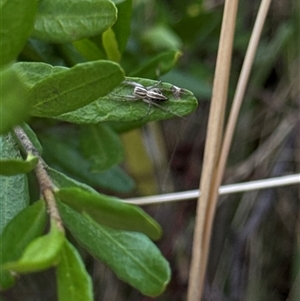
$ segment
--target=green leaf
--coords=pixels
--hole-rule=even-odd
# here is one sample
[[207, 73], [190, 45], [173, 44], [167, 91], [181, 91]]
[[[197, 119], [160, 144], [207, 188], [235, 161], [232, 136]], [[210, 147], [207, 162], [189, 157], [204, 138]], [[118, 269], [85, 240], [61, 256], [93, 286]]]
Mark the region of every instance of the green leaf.
[[90, 1], [82, 0], [42, 0], [40, 2], [37, 17], [34, 26], [33, 37], [46, 41], [54, 43], [64, 43], [81, 39], [97, 35], [103, 32], [108, 28], [113, 25], [116, 20], [116, 15], [117, 13], [115, 5], [111, 2], [106, 0], [94, 0]]
[[160, 225], [140, 208], [123, 202], [119, 199], [115, 197], [112, 197], [98, 193], [91, 193], [78, 188], [72, 187], [74, 188], [63, 188], [57, 191], [56, 194], [60, 200], [74, 209], [79, 212], [88, 214], [91, 217], [97, 222], [103, 225], [118, 229], [141, 232], [156, 240], [160, 238], [162, 233]]
[[3, 269], [15, 272], [23, 273], [34, 272], [44, 270], [48, 268], [57, 264], [59, 259], [59, 254], [63, 245], [65, 238], [64, 234], [57, 226], [55, 221], [51, 220], [51, 225], [50, 232], [46, 235], [37, 238], [30, 243], [26, 248], [22, 256], [18, 261], [5, 263], [3, 266]]
[[83, 40], [75, 41], [72, 43], [73, 45], [76, 49], [83, 57], [89, 61], [93, 61], [105, 58], [105, 54], [98, 48], [96, 44], [89, 39], [81, 39]]
[[68, 68], [60, 66], [53, 66], [45, 63], [39, 62], [19, 62], [14, 64], [12, 68], [15, 70], [22, 79], [28, 90], [29, 90], [42, 81], [53, 76], [54, 74], [65, 71], [69, 70]]
[[0, 92], [1, 90], [0, 99], [0, 109], [1, 115], [0, 130], [0, 134], [6, 133], [14, 126], [20, 123], [26, 119], [29, 114], [30, 108], [29, 104], [27, 91], [25, 86], [16, 72], [12, 68], [8, 68], [0, 73]]
[[180, 51], [174, 50], [170, 50], [159, 54], [147, 61], [143, 64], [137, 69], [130, 73], [131, 78], [132, 77], [142, 77], [152, 79], [156, 79], [158, 75], [160, 76], [168, 72], [173, 68], [174, 68], [182, 54]]
[[85, 63], [86, 61], [73, 45], [70, 43], [66, 43], [62, 44], [58, 44], [57, 47], [61, 57], [64, 59], [65, 63], [66, 64], [70, 66], [74, 66], [80, 63]]
[[[13, 176], [0, 176], [0, 235], [3, 229], [6, 225], [15, 215], [26, 207], [29, 203], [28, 184], [27, 178], [25, 174], [21, 174]], [[6, 134], [8, 135], [0, 136], [0, 154], [2, 159], [22, 159], [17, 145], [13, 138], [10, 134]]]
[[32, 102], [32, 109], [31, 113], [33, 116], [46, 117], [55, 116], [67, 112], [72, 111], [90, 103], [98, 98], [107, 94], [123, 80], [123, 72], [118, 64], [107, 61], [94, 61], [96, 62], [91, 62], [79, 64], [67, 70], [56, 73], [35, 85], [30, 91], [30, 98]]
[[0, 67], [1, 67], [16, 59], [18, 55], [23, 48], [32, 29], [34, 22], [36, 12], [37, 8], [37, 0], [28, 0], [24, 1], [14, 0], [2, 0], [0, 3], [0, 13], [1, 17], [0, 28], [0, 53], [1, 51], [0, 60]]
[[118, 134], [112, 130], [109, 126], [102, 124], [97, 125], [83, 126], [80, 129], [80, 148], [85, 157], [92, 162], [92, 171], [101, 171], [106, 170], [115, 165], [121, 162], [124, 158], [124, 154], [123, 147], [122, 143]]
[[83, 183], [77, 181], [58, 171], [54, 169], [47, 166], [47, 168], [46, 166], [47, 172], [51, 178], [51, 179], [58, 188], [77, 187], [81, 189], [95, 193], [97, 193], [98, 192], [91, 187]]
[[[46, 222], [46, 207], [44, 201], [39, 201], [26, 208], [16, 215], [8, 224], [5, 228], [0, 238], [0, 261], [1, 265], [4, 263], [17, 260], [21, 256], [24, 249], [32, 240], [41, 235], [44, 229]], [[6, 289], [10, 287], [14, 282], [14, 278], [9, 272], [5, 271], [0, 271], [0, 285], [2, 289]]]
[[18, 213], [7, 225], [2, 233], [0, 241], [2, 245], [0, 249], [0, 259], [2, 263], [17, 260], [22, 254], [25, 248], [32, 240], [36, 238], [43, 233], [46, 222], [46, 216], [47, 218], [45, 202], [41, 200], [26, 208]]
[[184, 15], [172, 27], [177, 34], [183, 40], [185, 45], [193, 45], [193, 50], [196, 45], [198, 45], [202, 48], [208, 49], [205, 51], [216, 51], [217, 47], [217, 43], [219, 39], [220, 34], [219, 30], [221, 26], [222, 16], [222, 10], [213, 10], [201, 9], [201, 12], [195, 16], [191, 15], [188, 13]]
[[127, 42], [129, 38], [130, 34], [130, 29], [132, 17], [132, 0], [127, 0], [117, 4], [118, 14], [118, 18], [115, 24], [113, 25], [112, 30], [114, 31], [117, 41], [120, 52], [122, 52], [125, 50]]
[[109, 27], [102, 35], [102, 42], [108, 59], [112, 61], [119, 62], [121, 58], [121, 54], [118, 48], [118, 45], [114, 31], [110, 28]]
[[156, 296], [162, 293], [170, 280], [170, 268], [168, 263], [162, 255], [159, 250], [151, 240], [141, 233], [131, 232], [116, 230], [100, 225], [87, 216], [82, 215], [66, 205], [59, 203], [59, 209], [65, 225], [70, 230], [73, 235], [93, 256], [102, 261], [113, 270], [118, 277], [131, 285], [140, 291], [145, 295]]
[[107, 122], [103, 123], [106, 124], [111, 128], [117, 133], [120, 134], [130, 131], [130, 130], [142, 127], [145, 123], [146, 122], [138, 122]]
[[30, 154], [26, 157], [26, 161], [22, 160], [14, 159], [0, 160], [0, 174], [7, 176], [16, 175], [16, 174], [25, 173], [29, 172], [35, 168], [38, 162], [39, 158], [34, 156]]
[[58, 301], [76, 301], [80, 300], [89, 301], [94, 301], [93, 297], [92, 284], [91, 278], [87, 272], [85, 268], [84, 264], [79, 254], [74, 246], [66, 240], [60, 254], [60, 260], [56, 268], [57, 283], [58, 289]]
[[[44, 159], [53, 167], [62, 171], [71, 177], [81, 182], [87, 183], [89, 185], [97, 187], [99, 186], [113, 191], [124, 192], [130, 192], [134, 187], [134, 182], [120, 167], [116, 166], [113, 167], [108, 170], [101, 172], [91, 172], [91, 162], [84, 158], [77, 148], [79, 148], [75, 140], [78, 140], [76, 134], [73, 138], [69, 131], [68, 138], [66, 136], [61, 138], [58, 134], [54, 137], [54, 136], [39, 137], [44, 147]], [[56, 148], [52, 148], [54, 144]]]
[[119, 4], [127, 1], [129, 0], [113, 0], [111, 1], [115, 4]]
[[[102, 173], [106, 181], [102, 180], [101, 184], [105, 187], [112, 190], [116, 191], [125, 192], [132, 190], [134, 185], [133, 180], [131, 180], [120, 168], [116, 168], [116, 167], [106, 172]], [[86, 184], [88, 181], [80, 182], [70, 177], [65, 174], [54, 169], [46, 166], [48, 173], [53, 181], [57, 187], [63, 188], [72, 187], [77, 187], [94, 193], [98, 193], [96, 190]]]
[[[127, 193], [133, 190], [135, 186], [135, 182], [134, 181], [121, 167], [117, 166], [113, 166], [108, 170], [102, 172], [94, 173], [93, 172], [92, 177], [96, 176], [97, 174], [97, 179], [84, 177], [86, 180], [92, 184], [93, 184], [94, 180], [97, 180], [98, 185], [99, 185], [104, 188], [108, 189], [115, 192]], [[95, 186], [96, 182], [93, 186]]]
[[[54, 182], [56, 186], [62, 188], [73, 187], [77, 187], [86, 191], [92, 192], [94, 193], [98, 193], [96, 190], [86, 184], [83, 183], [69, 177], [65, 174], [58, 171], [52, 168], [46, 166], [48, 174], [51, 176], [52, 181]], [[109, 183], [107, 183], [107, 187], [113, 189], [116, 185], [116, 191], [121, 191], [121, 193], [123, 189], [124, 192], [128, 191], [128, 186], [132, 187], [134, 185], [132, 184], [128, 184], [127, 181], [129, 180], [122, 178], [122, 172], [120, 176], [119, 175], [118, 168], [117, 170], [114, 174], [114, 172], [110, 173], [111, 169], [109, 172], [102, 173], [107, 175], [107, 182], [116, 182], [110, 185], [109, 187]], [[129, 177], [130, 181], [133, 181], [130, 179]], [[127, 187], [127, 189], [124, 188]]]
[[10, 272], [1, 270], [1, 265], [0, 268], [0, 290], [3, 291], [8, 289], [15, 285], [15, 278]]
[[[172, 94], [171, 90], [172, 84], [166, 83], [161, 83], [157, 86], [162, 89], [163, 93], [169, 100], [159, 103], [160, 108], [153, 105], [149, 109], [149, 105], [140, 100], [135, 101], [129, 100], [125, 97], [132, 96], [133, 87], [128, 85], [123, 84], [114, 90], [109, 95], [102, 97], [88, 105], [72, 112], [67, 113], [54, 117], [57, 119], [74, 123], [83, 124], [93, 124], [105, 121], [118, 121], [122, 122], [135, 121], [142, 121], [147, 122], [155, 120], [160, 120], [180, 116], [184, 116], [194, 111], [197, 106], [197, 100], [193, 94], [189, 90], [184, 90], [179, 99]], [[151, 86], [159, 83], [152, 80], [136, 78], [127, 78], [127, 80], [136, 82], [146, 86]]]
[[142, 40], [149, 46], [156, 51], [168, 50], [173, 49], [180, 49], [182, 45], [182, 42], [179, 36], [170, 28], [164, 24], [159, 24], [150, 28], [144, 32], [142, 36]]

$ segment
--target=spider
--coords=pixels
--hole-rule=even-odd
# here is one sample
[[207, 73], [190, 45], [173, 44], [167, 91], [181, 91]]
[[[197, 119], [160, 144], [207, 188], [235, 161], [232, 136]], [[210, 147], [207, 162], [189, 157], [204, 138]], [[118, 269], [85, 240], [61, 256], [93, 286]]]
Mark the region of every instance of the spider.
[[173, 85], [170, 90], [175, 98], [178, 99], [179, 99], [181, 94], [185, 93], [186, 90], [178, 87], [174, 85]]
[[[171, 113], [174, 115], [182, 118], [183, 117], [179, 115], [166, 108], [161, 106], [159, 103], [168, 100], [168, 98], [163, 94], [161, 89], [156, 87], [157, 86], [162, 82], [160, 81], [155, 84], [156, 85], [146, 87], [141, 84], [131, 81], [126, 81], [126, 80], [122, 83], [133, 86], [134, 88], [132, 95], [128, 95], [124, 97], [128, 100], [133, 101], [141, 100], [149, 105], [149, 107], [146, 116], [148, 115], [151, 107], [153, 105], [159, 108], [164, 111]], [[171, 89], [172, 92], [175, 97], [175, 92]], [[180, 88], [175, 87], [179, 90]]]

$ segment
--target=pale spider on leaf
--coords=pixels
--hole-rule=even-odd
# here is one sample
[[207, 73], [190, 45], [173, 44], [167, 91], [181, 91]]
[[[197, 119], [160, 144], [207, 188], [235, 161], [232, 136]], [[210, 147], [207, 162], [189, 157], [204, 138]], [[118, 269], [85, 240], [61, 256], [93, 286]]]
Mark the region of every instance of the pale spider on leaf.
[[[160, 81], [158, 82], [154, 85], [145, 87], [145, 86], [136, 82], [130, 81], [125, 80], [123, 83], [134, 87], [134, 89], [131, 95], [121, 96], [130, 101], [136, 101], [141, 100], [149, 105], [149, 107], [146, 116], [149, 114], [152, 105], [157, 107], [164, 111], [168, 112], [178, 117], [184, 118], [183, 117], [166, 108], [161, 106], [159, 103], [168, 100], [168, 96], [167, 98], [162, 92], [162, 90], [167, 90], [156, 87], [162, 82]], [[175, 86], [173, 86], [170, 90], [173, 94], [175, 98], [179, 98], [182, 89]]]

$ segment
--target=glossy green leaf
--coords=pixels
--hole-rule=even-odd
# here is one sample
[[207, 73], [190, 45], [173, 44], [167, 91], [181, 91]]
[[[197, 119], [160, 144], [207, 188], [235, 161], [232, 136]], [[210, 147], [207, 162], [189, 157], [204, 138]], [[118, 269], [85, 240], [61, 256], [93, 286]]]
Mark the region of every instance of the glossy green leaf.
[[15, 278], [10, 272], [1, 270], [1, 265], [0, 267], [0, 290], [3, 291], [4, 291], [14, 286], [16, 281]]
[[6, 133], [14, 126], [22, 122], [29, 116], [30, 108], [27, 91], [21, 79], [12, 67], [0, 72], [0, 92], [1, 90], [0, 98], [0, 109], [1, 115], [0, 130], [0, 134]]
[[74, 66], [78, 64], [87, 62], [87, 61], [77, 50], [71, 43], [66, 43], [62, 44], [58, 44], [57, 47], [61, 55], [61, 57], [63, 57], [66, 64], [70, 66]]
[[[122, 84], [111, 93], [104, 97], [102, 97], [88, 105], [72, 112], [71, 112], [54, 117], [60, 120], [81, 124], [93, 124], [104, 121], [118, 121], [122, 122], [135, 121], [142, 121], [146, 122], [156, 120], [160, 120], [180, 116], [182, 117], [194, 111], [197, 106], [197, 100], [191, 92], [187, 90], [180, 95], [180, 99], [174, 96], [171, 91], [172, 84], [166, 83], [161, 83], [157, 86], [162, 89], [163, 93], [169, 100], [159, 103], [160, 108], [153, 105], [152, 104], [149, 111], [149, 105], [141, 100], [133, 101], [127, 98], [132, 95], [133, 87], [128, 85]], [[151, 86], [156, 84], [159, 82], [151, 80], [136, 78], [127, 78], [127, 80], [133, 81], [141, 84], [145, 86]]]
[[188, 13], [183, 16], [172, 27], [177, 34], [184, 41], [185, 45], [202, 45], [202, 47], [205, 47], [206, 51], [216, 51], [217, 47], [218, 40], [220, 35], [220, 30], [222, 18], [222, 10], [201, 9], [201, 13], [197, 14], [197, 16], [194, 16]]
[[137, 69], [130, 73], [131, 78], [132, 77], [142, 77], [152, 79], [156, 79], [158, 75], [159, 76], [160, 76], [168, 72], [173, 68], [174, 68], [182, 54], [180, 51], [174, 50], [170, 50], [159, 54], [147, 61], [143, 64]]
[[[43, 157], [53, 168], [58, 169], [77, 181], [86, 183], [86, 184], [97, 187], [99, 186], [112, 191], [125, 192], [131, 191], [134, 187], [134, 182], [119, 166], [114, 166], [108, 170], [100, 172], [91, 171], [92, 166], [90, 161], [84, 158], [84, 156], [80, 153], [76, 144], [75, 145], [71, 142], [67, 141], [62, 141], [57, 135], [56, 137], [50, 136], [40, 138], [44, 148], [44, 153]], [[78, 140], [76, 135], [74, 138]], [[54, 144], [56, 148], [52, 148]]]
[[109, 126], [103, 124], [83, 126], [80, 129], [80, 148], [85, 157], [92, 162], [91, 171], [101, 171], [106, 170], [115, 165], [121, 162], [124, 158], [124, 154], [123, 147], [122, 143], [118, 134], [112, 130]]
[[75, 41], [72, 43], [73, 45], [76, 49], [83, 57], [89, 61], [93, 61], [106, 58], [105, 57], [105, 53], [98, 48], [96, 44], [89, 39], [81, 39], [83, 40]]
[[18, 62], [13, 65], [13, 68], [18, 74], [22, 79], [22, 80], [27, 87], [28, 91], [29, 90], [35, 86], [35, 85], [44, 80], [51, 77], [55, 74], [60, 72], [69, 70], [68, 68], [60, 66], [53, 66], [45, 63], [39, 62]]
[[107, 94], [123, 80], [123, 72], [118, 64], [107, 61], [94, 61], [96, 62], [91, 62], [79, 64], [67, 70], [56, 73], [35, 85], [30, 91], [30, 97], [32, 104], [32, 109], [31, 113], [33, 116], [46, 117], [55, 116], [67, 112], [72, 111], [86, 105], [100, 97]]
[[46, 166], [47, 172], [51, 178], [51, 179], [58, 188], [77, 187], [84, 190], [89, 191], [93, 193], [97, 193], [98, 192], [91, 187], [83, 183], [77, 181], [58, 171], [52, 168]]
[[121, 54], [118, 48], [118, 45], [114, 31], [110, 28], [109, 27], [102, 35], [102, 43], [106, 53], [108, 59], [112, 61], [119, 62], [121, 58]]
[[63, 246], [65, 238], [64, 234], [57, 226], [55, 221], [51, 220], [51, 226], [50, 231], [47, 235], [41, 236], [32, 241], [26, 248], [20, 259], [18, 261], [5, 263], [3, 266], [4, 270], [22, 273], [34, 272], [44, 270], [48, 268], [57, 264], [59, 259], [59, 254]]
[[28, 0], [24, 1], [14, 0], [2, 0], [0, 3], [0, 13], [1, 17], [0, 28], [0, 49], [1, 54], [0, 67], [1, 67], [16, 59], [18, 55], [21, 51], [24, 46], [31, 31], [33, 26], [36, 12], [37, 8], [37, 0]]
[[32, 171], [36, 166], [38, 162], [39, 158], [34, 156], [30, 154], [26, 157], [26, 161], [22, 160], [14, 159], [0, 160], [0, 174], [2, 175], [9, 176], [18, 174], [22, 173], [26, 173]]
[[[27, 178], [25, 174], [18, 174], [20, 175], [8, 176], [0, 176], [0, 235], [3, 229], [6, 225], [15, 215], [26, 207], [29, 203], [28, 184]], [[0, 136], [0, 155], [2, 159], [22, 159], [17, 145], [10, 133], [6, 135]]]
[[166, 24], [157, 24], [157, 25], [150, 27], [147, 31], [143, 32], [142, 39], [148, 46], [157, 51], [167, 50], [172, 49], [180, 49], [182, 45], [182, 42], [180, 38], [170, 27], [166, 26]]
[[116, 133], [121, 134], [130, 131], [130, 130], [142, 127], [142, 126], [146, 123], [141, 121], [139, 122], [106, 122], [103, 124], [108, 124], [110, 128], [112, 128]]
[[4, 229], [0, 239], [2, 246], [0, 250], [0, 259], [2, 263], [17, 260], [21, 256], [25, 248], [32, 240], [36, 238], [43, 233], [46, 222], [46, 216], [47, 218], [45, 202], [43, 201], [38, 201], [32, 205], [27, 207], [16, 215], [8, 224]]
[[[0, 264], [2, 265], [7, 262], [12, 261], [16, 261], [22, 254], [27, 245], [34, 239], [41, 235], [44, 229], [46, 222], [46, 207], [44, 201], [39, 201], [26, 208], [16, 215], [8, 224], [4, 229], [3, 233], [0, 237]], [[6, 289], [10, 287], [14, 282], [14, 277], [7, 271], [0, 271], [0, 285], [2, 289]]]
[[54, 43], [64, 43], [81, 39], [97, 35], [105, 31], [109, 27], [113, 25], [116, 20], [116, 15], [117, 13], [115, 5], [110, 1], [106, 0], [93, 0], [89, 1], [81, 0], [42, 0], [40, 2], [38, 12], [33, 31], [32, 36], [42, 40]]
[[111, 1], [115, 4], [119, 4], [127, 1], [128, 0], [113, 0]]
[[90, 276], [87, 272], [84, 264], [78, 252], [74, 246], [66, 240], [60, 254], [60, 260], [56, 268], [57, 283], [58, 289], [58, 301], [77, 301], [81, 300], [88, 301], [93, 301], [92, 281]]
[[153, 242], [146, 236], [140, 233], [112, 229], [101, 225], [93, 221], [92, 219], [77, 212], [68, 206], [59, 202], [59, 209], [64, 222], [73, 235], [93, 256], [102, 261], [113, 270], [113, 271], [119, 278], [128, 283], [146, 295], [152, 296], [156, 296], [162, 293], [170, 280], [170, 268], [168, 263]]
[[[119, 166], [114, 166], [109, 169], [105, 171], [101, 172], [93, 173], [90, 175], [82, 175], [85, 177], [83, 178], [85, 183], [91, 183], [91, 185], [96, 186], [96, 182], [102, 187], [110, 190], [116, 192], [127, 193], [133, 190], [135, 186], [135, 183], [133, 179]], [[94, 177], [95, 176], [98, 178], [94, 179]]]
[[117, 198], [98, 193], [91, 193], [78, 188], [72, 187], [74, 188], [63, 188], [57, 191], [56, 194], [60, 200], [74, 209], [79, 212], [88, 214], [91, 217], [97, 222], [103, 225], [118, 229], [141, 232], [156, 240], [161, 237], [162, 231], [158, 223], [142, 210], [138, 207], [123, 202]]
[[118, 42], [118, 49], [122, 52], [125, 50], [127, 42], [129, 38], [130, 34], [130, 30], [132, 18], [132, 0], [125, 0], [127, 1], [122, 1], [122, 3], [117, 3], [118, 14], [118, 18], [116, 22], [113, 26], [112, 28], [116, 36], [116, 38]]

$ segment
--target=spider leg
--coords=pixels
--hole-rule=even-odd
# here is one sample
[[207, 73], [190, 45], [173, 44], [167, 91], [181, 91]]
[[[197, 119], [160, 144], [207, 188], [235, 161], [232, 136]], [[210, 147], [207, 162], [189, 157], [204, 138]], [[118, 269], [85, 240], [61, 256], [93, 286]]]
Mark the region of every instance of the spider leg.
[[121, 95], [113, 93], [111, 93], [111, 95], [116, 96], [124, 100], [125, 102], [125, 100], [128, 101], [137, 101], [141, 98], [139, 98], [133, 95]]
[[178, 117], [183, 118], [185, 118], [175, 113], [170, 110], [166, 109], [168, 108], [163, 107], [154, 101], [153, 101], [150, 99], [144, 98], [146, 99], [143, 99], [144, 102], [149, 104], [149, 108], [147, 116], [149, 113], [149, 112], [151, 105], [153, 105], [159, 108], [164, 111], [172, 114]]
[[136, 82], [124, 80], [123, 83], [127, 85], [129, 85], [135, 87], [139, 87], [144, 88], [144, 86], [143, 85]]
[[162, 81], [161, 80], [159, 81], [153, 85], [151, 86], [147, 86], [146, 89], [149, 90], [150, 90], [161, 84]]
[[[150, 100], [148, 103], [148, 108], [147, 112], [145, 116], [148, 116], [149, 115], [152, 103]], [[144, 101], [144, 100], [143, 99], [143, 101]], [[147, 103], [147, 102], [146, 101], [146, 103]]]

